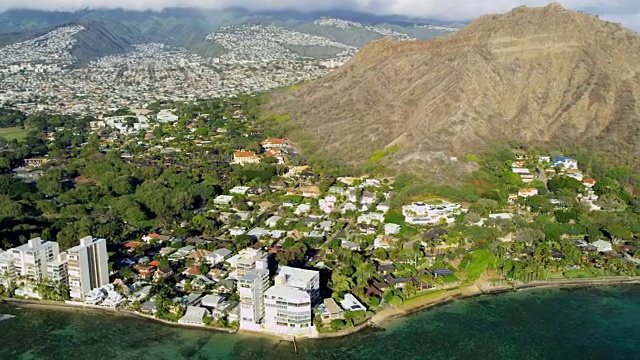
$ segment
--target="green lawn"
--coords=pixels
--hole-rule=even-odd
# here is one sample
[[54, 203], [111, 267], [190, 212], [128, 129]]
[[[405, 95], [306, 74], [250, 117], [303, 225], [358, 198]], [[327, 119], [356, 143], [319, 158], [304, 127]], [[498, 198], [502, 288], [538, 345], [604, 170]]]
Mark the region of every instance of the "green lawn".
[[393, 210], [386, 214], [385, 219], [385, 223], [391, 223], [399, 225], [403, 225], [405, 221], [405, 218], [400, 211], [394, 210]]
[[28, 131], [25, 129], [21, 127], [11, 127], [9, 128], [0, 128], [0, 137], [4, 138], [7, 140], [11, 140], [15, 139], [19, 141], [25, 139], [27, 135]]

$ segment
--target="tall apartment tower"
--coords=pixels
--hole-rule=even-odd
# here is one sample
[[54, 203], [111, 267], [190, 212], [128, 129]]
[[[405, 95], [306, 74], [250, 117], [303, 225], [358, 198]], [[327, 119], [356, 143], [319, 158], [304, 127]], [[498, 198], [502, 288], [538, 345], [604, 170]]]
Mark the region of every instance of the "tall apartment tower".
[[52, 282], [57, 283], [68, 284], [67, 254], [66, 252], [61, 252], [58, 256], [54, 261], [48, 263], [47, 266], [48, 280]]
[[99, 239], [88, 236], [80, 239], [80, 245], [67, 250], [67, 257], [68, 279], [70, 291], [70, 297], [73, 299], [84, 300], [84, 296], [92, 290], [103, 286], [109, 284], [108, 261], [108, 257], [106, 243], [106, 239]]
[[16, 276], [15, 265], [16, 259], [13, 254], [14, 253], [8, 252], [0, 252], [0, 284], [3, 284], [6, 288], [11, 282], [11, 281], [15, 280]]
[[59, 247], [57, 242], [44, 241], [38, 237], [28, 241], [28, 243], [9, 250], [14, 255], [15, 261], [15, 274], [19, 276], [24, 276], [27, 278], [38, 281], [42, 281], [48, 278], [47, 264], [58, 259], [59, 253]]
[[265, 314], [264, 295], [269, 286], [269, 272], [266, 259], [256, 262], [255, 269], [242, 277], [238, 281], [238, 289], [240, 297], [240, 328], [250, 330], [259, 330]]
[[275, 281], [275, 285], [269, 288], [264, 294], [265, 312], [264, 327], [269, 330], [275, 332], [294, 335], [297, 334], [312, 334], [315, 329], [312, 325], [313, 314], [312, 313], [312, 299], [308, 292], [297, 288], [293, 287], [287, 285], [287, 275], [281, 273], [276, 276]]
[[248, 274], [259, 267], [261, 262], [267, 261], [268, 255], [263, 251], [259, 249], [247, 248], [242, 250], [241, 250], [239, 254], [240, 256], [237, 262], [235, 274], [237, 277], [239, 279]]

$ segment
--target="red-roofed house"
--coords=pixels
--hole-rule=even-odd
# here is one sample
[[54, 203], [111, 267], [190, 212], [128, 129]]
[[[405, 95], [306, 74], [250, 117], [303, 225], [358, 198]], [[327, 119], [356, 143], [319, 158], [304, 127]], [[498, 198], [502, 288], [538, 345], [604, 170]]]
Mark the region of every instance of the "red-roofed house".
[[285, 140], [277, 138], [268, 138], [260, 143], [260, 144], [264, 149], [269, 150], [274, 148], [278, 148], [283, 149], [288, 147]]
[[538, 195], [538, 189], [534, 188], [530, 188], [526, 189], [522, 189], [518, 191], [518, 196], [525, 197], [531, 197], [537, 195]]
[[150, 233], [141, 237], [142, 240], [148, 243], [152, 241], [152, 240], [165, 241], [170, 239], [170, 236], [157, 234], [158, 233]]
[[181, 274], [188, 276], [195, 276], [200, 275], [200, 269], [198, 266], [194, 266], [192, 267], [187, 269]]
[[233, 157], [233, 163], [242, 165], [247, 164], [251, 164], [260, 163], [260, 159], [255, 152], [249, 151], [235, 151]]
[[267, 157], [272, 157], [277, 159], [279, 164], [284, 164], [285, 162], [283, 152], [281, 148], [273, 148], [263, 153]]
[[583, 180], [583, 185], [586, 187], [591, 188], [597, 183], [596, 180], [592, 179], [587, 179]]
[[138, 264], [133, 266], [134, 269], [138, 274], [140, 278], [147, 278], [153, 276], [158, 267], [150, 265], [138, 265]]

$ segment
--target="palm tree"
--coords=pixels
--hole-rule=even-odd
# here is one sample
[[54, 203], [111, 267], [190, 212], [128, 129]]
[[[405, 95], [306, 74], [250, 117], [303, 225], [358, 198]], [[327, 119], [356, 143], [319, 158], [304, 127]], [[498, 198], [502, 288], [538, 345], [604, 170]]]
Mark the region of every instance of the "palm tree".
[[364, 261], [357, 266], [357, 269], [355, 275], [358, 283], [360, 284], [364, 284], [368, 280], [371, 278], [371, 274], [375, 271], [375, 265], [368, 261]]

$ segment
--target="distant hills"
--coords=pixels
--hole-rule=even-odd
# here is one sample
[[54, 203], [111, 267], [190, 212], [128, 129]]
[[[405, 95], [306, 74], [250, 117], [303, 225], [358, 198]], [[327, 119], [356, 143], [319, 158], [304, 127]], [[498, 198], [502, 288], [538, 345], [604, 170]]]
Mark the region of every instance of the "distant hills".
[[[84, 10], [73, 12], [53, 12], [29, 10], [11, 10], [0, 14], [0, 47], [10, 44], [31, 39], [63, 26], [82, 25], [86, 30], [77, 35], [77, 40], [71, 52], [76, 59], [76, 65], [81, 66], [99, 57], [128, 51], [132, 44], [156, 42], [183, 48], [205, 56], [219, 56], [229, 50], [214, 41], [206, 41], [207, 35], [226, 27], [247, 24], [257, 24], [277, 26], [287, 30], [326, 38], [349, 46], [360, 47], [371, 41], [381, 39], [388, 33], [397, 33], [412, 38], [427, 39], [449, 33], [448, 27], [456, 27], [456, 24], [446, 24], [429, 21], [399, 17], [381, 17], [349, 12], [300, 13], [294, 12], [252, 12], [241, 9], [231, 9], [220, 11], [214, 11], [195, 9], [166, 9], [161, 12], [113, 10]], [[292, 51], [298, 51], [301, 56], [321, 57], [327, 54], [326, 49], [301, 48], [291, 47]], [[352, 24], [349, 26], [322, 26], [316, 21], [322, 17], [335, 19]]]
[[294, 139], [304, 144], [313, 144], [313, 150], [338, 157], [355, 164], [371, 162], [372, 154], [385, 154], [383, 163], [394, 168], [428, 169], [431, 160], [481, 152], [497, 141], [509, 141], [531, 145], [578, 146], [588, 143], [618, 153], [640, 155], [640, 128], [638, 102], [640, 98], [640, 39], [637, 33], [590, 15], [569, 11], [556, 4], [541, 8], [519, 7], [504, 15], [488, 15], [479, 18], [463, 29], [446, 37], [425, 41], [379, 40], [362, 49], [354, 59], [328, 76], [291, 92], [281, 93], [275, 97], [271, 111], [292, 114], [294, 123], [302, 130], [294, 134]]

